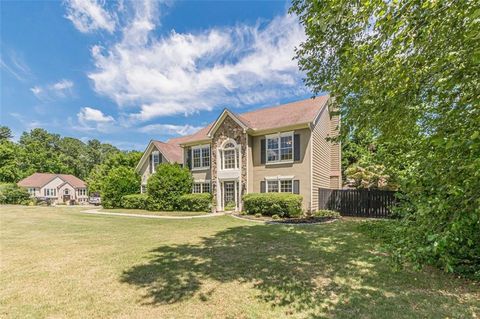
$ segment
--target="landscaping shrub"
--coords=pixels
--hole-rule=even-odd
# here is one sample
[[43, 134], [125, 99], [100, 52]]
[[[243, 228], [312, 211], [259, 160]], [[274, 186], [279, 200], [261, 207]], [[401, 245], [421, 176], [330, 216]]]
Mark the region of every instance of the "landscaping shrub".
[[244, 206], [244, 210], [249, 214], [255, 215], [260, 214], [266, 216], [278, 215], [280, 217], [299, 217], [302, 213], [302, 196], [288, 193], [251, 193], [243, 196]]
[[122, 166], [113, 169], [110, 171], [103, 181], [102, 186], [102, 192], [101, 196], [102, 206], [106, 208], [112, 208], [121, 207], [122, 203], [122, 196], [139, 192], [140, 188], [140, 176], [131, 168]]
[[334, 218], [339, 218], [341, 217], [339, 212], [330, 210], [317, 210], [319, 211], [315, 211], [313, 215], [316, 217]]
[[184, 211], [199, 211], [210, 212], [211, 210], [212, 195], [209, 193], [196, 193], [194, 194], [189, 194], [181, 195], [178, 200], [178, 209]]
[[122, 196], [121, 205], [123, 208], [132, 209], [147, 209], [148, 205], [149, 198], [147, 194], [132, 194], [128, 195]]
[[0, 184], [0, 204], [28, 204], [30, 201], [30, 195], [26, 189], [19, 187], [13, 183], [9, 183], [7, 184]]
[[149, 204], [147, 209], [152, 210], [157, 210], [170, 211], [175, 210], [178, 206], [180, 196], [191, 193], [193, 181], [193, 179], [188, 169], [180, 167], [178, 164], [167, 163], [163, 163], [157, 166], [156, 171], [153, 175], [149, 177], [147, 184], [147, 192], [150, 198]]

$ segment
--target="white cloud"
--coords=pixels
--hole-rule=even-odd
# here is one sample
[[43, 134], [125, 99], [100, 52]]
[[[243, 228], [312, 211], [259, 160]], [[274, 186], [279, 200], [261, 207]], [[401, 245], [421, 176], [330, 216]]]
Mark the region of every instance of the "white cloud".
[[113, 117], [106, 115], [100, 110], [88, 107], [83, 107], [77, 115], [79, 122], [97, 122], [101, 123], [112, 122], [114, 121]]
[[187, 125], [160, 124], [150, 124], [152, 125], [147, 125], [139, 129], [140, 132], [145, 133], [155, 133], [159, 135], [181, 135], [183, 136], [192, 134], [196, 132], [202, 128], [200, 127], [192, 126], [187, 124]]
[[67, 96], [71, 94], [74, 84], [71, 80], [63, 79], [55, 83], [41, 86], [37, 85], [33, 86], [30, 90], [39, 100], [46, 101], [53, 100], [56, 98], [62, 98]]
[[101, 110], [96, 109], [89, 107], [83, 107], [77, 114], [77, 118], [78, 124], [74, 123], [71, 118], [68, 119], [69, 125], [74, 129], [78, 131], [88, 132], [91, 131], [96, 131], [104, 133], [109, 133], [114, 131], [117, 129], [115, 120], [112, 116], [104, 114]]
[[73, 82], [69, 80], [64, 79], [60, 81], [56, 83], [55, 83], [52, 85], [52, 89], [58, 91], [63, 91], [72, 88], [74, 84], [73, 83]]
[[39, 87], [39, 86], [35, 86], [30, 89], [32, 93], [37, 96], [43, 92], [42, 88]]
[[79, 31], [83, 33], [88, 33], [96, 30], [103, 29], [111, 33], [115, 30], [116, 23], [115, 20], [115, 16], [104, 8], [104, 2], [100, 2], [96, 0], [67, 0], [65, 2], [67, 14], [65, 17], [70, 20]]
[[0, 58], [0, 67], [8, 72], [18, 80], [22, 82], [27, 82], [32, 76], [31, 71], [29, 67], [25, 62], [21, 53], [11, 49], [6, 49], [2, 50], [5, 51]]
[[156, 117], [178, 114], [191, 114], [199, 111], [225, 107], [233, 107], [255, 103], [275, 103], [282, 98], [287, 97], [302, 96], [306, 93], [297, 64], [293, 59], [295, 47], [305, 39], [304, 31], [295, 16], [287, 15], [277, 17], [268, 23], [258, 23], [254, 25], [240, 24], [234, 27], [218, 27], [195, 33], [177, 33], [173, 31], [164, 37], [156, 37], [152, 32], [157, 24], [158, 10], [156, 2], [132, 2], [134, 13], [123, 28], [121, 40], [109, 46], [103, 47], [99, 45], [94, 46], [91, 51], [96, 68], [88, 75], [93, 82], [95, 91], [112, 99], [128, 114], [131, 121], [146, 121]]

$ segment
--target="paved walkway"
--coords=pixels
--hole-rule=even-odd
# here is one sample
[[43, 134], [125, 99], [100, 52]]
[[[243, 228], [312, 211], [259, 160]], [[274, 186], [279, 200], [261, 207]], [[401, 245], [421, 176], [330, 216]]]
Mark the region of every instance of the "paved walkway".
[[211, 213], [203, 215], [189, 216], [160, 216], [156, 215], [134, 214], [124, 213], [106, 212], [102, 212], [98, 210], [100, 209], [89, 209], [91, 210], [87, 210], [81, 211], [81, 213], [97, 215], [117, 216], [130, 217], [148, 218], [155, 219], [173, 219], [171, 220], [180, 219], [185, 219], [206, 218], [221, 216], [225, 214], [223, 213]]

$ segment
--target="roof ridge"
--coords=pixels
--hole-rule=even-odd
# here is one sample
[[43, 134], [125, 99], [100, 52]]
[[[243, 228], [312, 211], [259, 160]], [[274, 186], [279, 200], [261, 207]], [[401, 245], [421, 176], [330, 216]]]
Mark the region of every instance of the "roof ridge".
[[246, 114], [254, 113], [260, 111], [267, 110], [275, 108], [287, 106], [291, 104], [299, 103], [304, 102], [310, 100], [314, 100], [317, 98], [328, 96], [328, 94], [324, 94], [326, 95], [322, 95], [309, 98], [295, 101], [290, 102], [278, 105], [263, 107], [261, 107], [257, 109], [242, 113], [238, 113], [238, 115], [242, 116]]

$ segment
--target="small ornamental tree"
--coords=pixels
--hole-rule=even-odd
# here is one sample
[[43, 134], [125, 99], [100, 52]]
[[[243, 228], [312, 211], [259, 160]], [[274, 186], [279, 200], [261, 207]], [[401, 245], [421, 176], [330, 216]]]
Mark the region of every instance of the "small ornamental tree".
[[178, 202], [181, 195], [191, 193], [193, 179], [188, 169], [181, 167], [177, 164], [164, 163], [157, 166], [156, 171], [153, 175], [149, 177], [147, 184], [147, 192], [150, 198], [149, 209], [152, 210], [174, 210], [178, 208]]
[[131, 168], [122, 166], [112, 169], [104, 179], [101, 186], [102, 194], [101, 193], [102, 205], [106, 208], [110, 208], [121, 207], [122, 200], [122, 196], [130, 194], [138, 193], [140, 189], [140, 176]]

